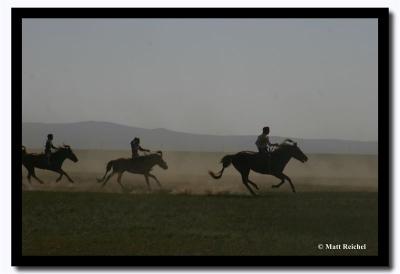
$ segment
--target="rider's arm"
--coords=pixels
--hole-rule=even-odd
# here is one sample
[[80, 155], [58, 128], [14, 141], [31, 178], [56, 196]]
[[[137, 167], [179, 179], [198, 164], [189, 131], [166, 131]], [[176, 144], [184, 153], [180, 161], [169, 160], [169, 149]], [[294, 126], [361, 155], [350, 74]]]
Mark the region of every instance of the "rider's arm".
[[140, 146], [139, 147], [140, 152], [141, 151], [150, 152], [150, 150], [149, 149], [145, 149]]

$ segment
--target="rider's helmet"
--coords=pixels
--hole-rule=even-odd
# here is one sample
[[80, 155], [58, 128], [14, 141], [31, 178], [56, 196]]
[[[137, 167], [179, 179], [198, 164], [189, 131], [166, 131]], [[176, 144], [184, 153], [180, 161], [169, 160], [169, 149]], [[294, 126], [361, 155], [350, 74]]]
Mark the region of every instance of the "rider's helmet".
[[268, 126], [264, 127], [263, 128], [263, 134], [269, 134], [270, 130]]
[[48, 139], [52, 140], [53, 138], [53, 134], [48, 134], [47, 137]]

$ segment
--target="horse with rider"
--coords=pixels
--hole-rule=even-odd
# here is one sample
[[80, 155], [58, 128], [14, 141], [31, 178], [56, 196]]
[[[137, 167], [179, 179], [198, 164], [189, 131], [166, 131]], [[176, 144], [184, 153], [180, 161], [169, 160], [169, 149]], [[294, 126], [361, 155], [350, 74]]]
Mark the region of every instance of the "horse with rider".
[[[221, 170], [216, 174], [211, 171], [208, 173], [215, 179], [220, 179], [225, 168], [232, 164], [238, 170], [241, 175], [243, 183], [250, 193], [255, 195], [254, 188], [258, 190], [258, 186], [248, 178], [251, 170], [258, 173], [273, 175], [282, 181], [272, 187], [280, 187], [285, 181], [289, 182], [293, 192], [295, 192], [295, 188], [291, 180], [283, 171], [292, 157], [304, 163], [308, 160], [307, 156], [304, 154], [294, 141], [287, 139], [280, 143], [270, 143], [269, 136], [270, 131], [269, 127], [262, 128], [262, 134], [257, 137], [256, 144], [258, 152], [247, 151], [243, 151], [233, 154], [224, 156], [221, 160], [223, 166]], [[131, 148], [131, 158], [120, 158], [109, 161], [106, 165], [106, 171], [103, 177], [96, 180], [104, 186], [114, 175], [118, 175], [117, 181], [124, 191], [128, 189], [120, 182], [124, 172], [144, 175], [149, 191], [151, 189], [149, 178], [154, 179], [160, 188], [161, 186], [159, 180], [151, 172], [155, 165], [168, 170], [168, 166], [164, 159], [161, 151], [157, 151], [153, 153], [148, 149], [143, 148], [140, 144], [140, 139], [136, 137], [130, 142]], [[22, 163], [28, 171], [28, 180], [31, 184], [31, 176], [41, 183], [44, 182], [38, 178], [35, 173], [35, 168], [43, 169], [57, 172], [59, 176], [56, 181], [58, 182], [65, 175], [70, 182], [74, 182], [62, 168], [62, 164], [67, 158], [76, 163], [78, 159], [69, 145], [65, 145], [57, 147], [53, 145], [53, 134], [48, 134], [43, 153], [38, 154], [26, 152], [26, 148], [22, 146]], [[140, 155], [139, 152], [144, 152], [144, 155]]]
[[308, 160], [308, 158], [297, 145], [298, 144], [290, 139], [286, 139], [280, 144], [270, 142], [268, 134], [270, 133], [269, 127], [264, 127], [261, 135], [259, 135], [255, 143], [259, 152], [257, 153], [249, 151], [242, 151], [235, 154], [224, 156], [221, 160], [223, 167], [216, 175], [213, 171], [209, 171], [210, 176], [215, 179], [220, 179], [225, 168], [232, 164], [241, 175], [243, 184], [252, 195], [256, 195], [253, 188], [259, 190], [258, 186], [249, 179], [249, 173], [252, 171], [263, 174], [273, 175], [281, 180], [281, 182], [273, 187], [279, 187], [286, 181], [288, 181], [291, 187], [293, 192], [295, 192], [295, 188], [290, 178], [282, 172], [292, 157], [304, 163]]
[[53, 171], [59, 174], [59, 176], [56, 180], [58, 183], [62, 178], [65, 175], [68, 180], [72, 183], [74, 182], [66, 172], [61, 168], [65, 160], [68, 159], [74, 162], [78, 161], [77, 157], [74, 153], [69, 145], [65, 145], [57, 147], [54, 146], [52, 142], [53, 140], [53, 134], [48, 134], [47, 139], [45, 144], [44, 153], [28, 153], [25, 146], [22, 146], [22, 164], [24, 165], [28, 172], [27, 178], [29, 183], [31, 183], [31, 177], [35, 178], [39, 183], [43, 184], [42, 180], [38, 178], [35, 172], [35, 168]]
[[157, 151], [154, 153], [142, 155], [139, 154], [139, 151], [143, 152], [150, 153], [151, 151], [140, 146], [140, 138], [136, 137], [130, 142], [132, 157], [130, 158], [121, 158], [109, 161], [106, 166], [106, 171], [103, 177], [96, 180], [104, 187], [110, 178], [117, 174], [117, 181], [121, 187], [125, 191], [131, 191], [122, 184], [121, 179], [124, 172], [144, 175], [147, 186], [150, 191], [151, 189], [149, 178], [151, 178], [155, 180], [159, 187], [161, 187], [161, 183], [159, 181], [156, 176], [150, 173], [154, 166], [157, 165], [166, 170], [168, 167], [167, 163], [163, 160], [161, 151]]

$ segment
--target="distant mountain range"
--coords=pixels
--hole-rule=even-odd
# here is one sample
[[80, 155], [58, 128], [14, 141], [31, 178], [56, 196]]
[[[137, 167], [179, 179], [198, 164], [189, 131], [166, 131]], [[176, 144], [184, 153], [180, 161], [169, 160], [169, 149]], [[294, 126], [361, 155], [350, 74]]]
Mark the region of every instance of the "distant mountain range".
[[[196, 151], [209, 151], [228, 152], [246, 150], [256, 150], [254, 143], [256, 139], [256, 135], [224, 136], [216, 135], [194, 134], [173, 131], [161, 128], [157, 129], [148, 129], [133, 127], [107, 122], [83, 122], [59, 124], [35, 123], [22, 123], [22, 136], [23, 144], [29, 148], [43, 148], [48, 133], [53, 133], [55, 137], [54, 142], [55, 145], [65, 143], [77, 149], [130, 149], [130, 141], [136, 136], [140, 137], [142, 146], [151, 150]], [[327, 153], [350, 154], [377, 154], [378, 150], [378, 146], [377, 142], [370, 142], [343, 140], [327, 139], [307, 139], [291, 138], [296, 141], [305, 153]], [[271, 142], [280, 142], [287, 137], [278, 137], [270, 136]]]

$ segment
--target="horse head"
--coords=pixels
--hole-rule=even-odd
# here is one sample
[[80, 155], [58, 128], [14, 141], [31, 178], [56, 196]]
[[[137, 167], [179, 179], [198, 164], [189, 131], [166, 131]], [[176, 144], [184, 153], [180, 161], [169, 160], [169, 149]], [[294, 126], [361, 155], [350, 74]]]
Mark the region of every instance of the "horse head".
[[58, 151], [59, 151], [64, 154], [64, 156], [74, 162], [77, 162], [78, 160], [77, 156], [74, 153], [69, 145], [62, 144], [64, 145], [60, 147], [59, 146]]
[[308, 158], [302, 151], [299, 147], [298, 148], [297, 142], [295, 142], [290, 139], [286, 139], [281, 143], [280, 147], [287, 150], [291, 157], [293, 157], [299, 161], [303, 163], [305, 163], [308, 159]]
[[156, 164], [160, 166], [160, 167], [164, 169], [168, 169], [168, 167], [167, 163], [163, 160], [162, 155], [162, 151], [157, 151], [155, 155], [156, 155]]

